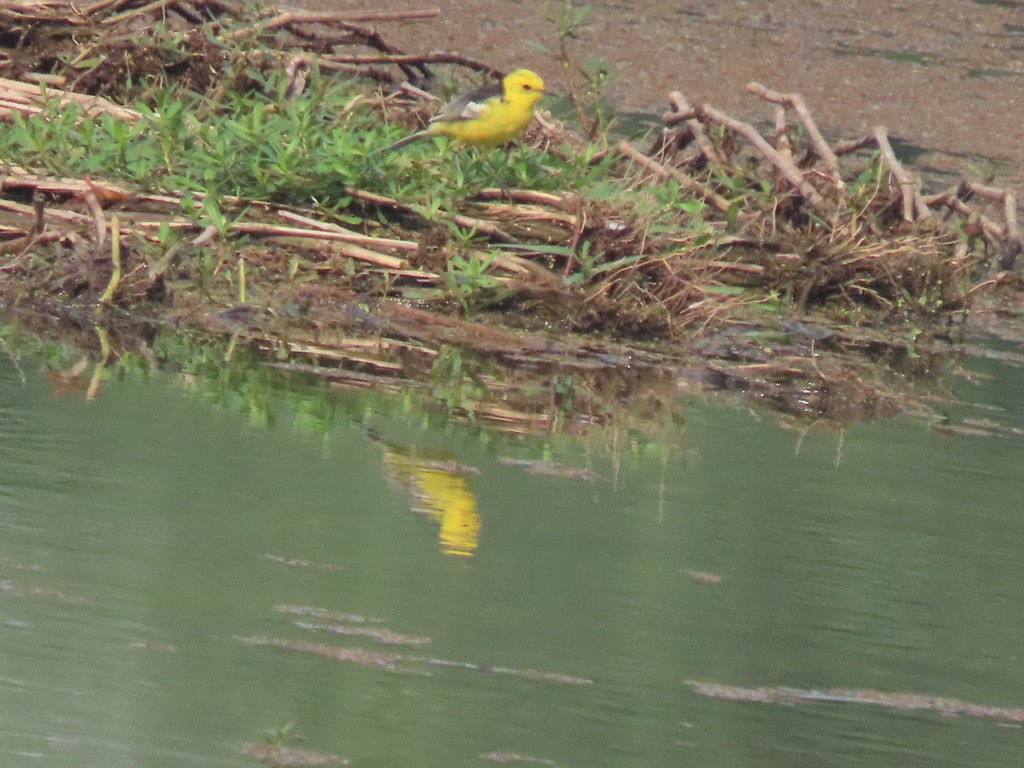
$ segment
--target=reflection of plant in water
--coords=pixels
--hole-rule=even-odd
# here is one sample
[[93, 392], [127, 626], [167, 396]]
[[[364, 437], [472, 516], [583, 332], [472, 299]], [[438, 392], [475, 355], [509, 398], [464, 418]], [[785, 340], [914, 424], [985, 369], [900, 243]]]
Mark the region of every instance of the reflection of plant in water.
[[473, 404], [483, 398], [486, 393], [485, 387], [467, 372], [466, 360], [462, 350], [457, 347], [444, 347], [439, 352], [431, 373], [431, 379], [434, 383], [432, 394], [435, 400], [441, 402], [450, 410], [457, 409], [462, 410], [471, 415], [474, 411]]
[[[157, 370], [179, 383], [190, 398], [245, 415], [254, 427], [275, 427], [282, 423], [298, 433], [329, 437], [347, 430], [363, 432], [367, 421], [391, 418], [446, 434], [470, 430], [496, 453], [506, 452], [526, 461], [544, 460], [550, 467], [582, 450], [597, 457], [619, 454], [633, 462], [658, 459], [678, 443], [683, 425], [678, 381], [671, 371], [610, 363], [580, 368], [553, 364], [521, 366], [506, 365], [498, 358], [443, 345], [426, 365], [410, 359], [406, 348], [387, 339], [351, 340], [353, 352], [321, 350], [279, 339], [248, 339], [240, 332], [230, 339], [112, 325], [99, 336], [91, 321], [86, 327], [62, 330], [62, 341], [51, 341], [13, 325], [0, 326], [2, 352], [17, 364], [20, 355], [44, 359], [53, 376], [57, 394], [90, 388], [100, 396], [109, 381], [147, 381]], [[454, 470], [455, 480], [444, 475], [421, 475], [417, 493], [422, 499], [443, 498], [446, 509], [462, 509], [464, 514], [437, 518], [466, 528], [462, 541], [471, 539], [475, 510], [461, 470]], [[428, 457], [432, 464], [424, 469], [443, 472], [452, 469], [447, 458]], [[104, 358], [106, 366], [89, 365]]]
[[247, 344], [230, 345], [226, 340], [205, 338], [192, 335], [169, 334], [158, 337], [154, 345], [154, 355], [163, 369], [177, 373], [190, 394], [201, 401], [245, 414], [252, 425], [273, 427], [284, 417], [295, 431], [327, 436], [340, 426], [348, 423], [353, 414], [345, 411], [345, 402], [324, 389], [304, 386], [307, 380], [266, 365], [264, 357]]

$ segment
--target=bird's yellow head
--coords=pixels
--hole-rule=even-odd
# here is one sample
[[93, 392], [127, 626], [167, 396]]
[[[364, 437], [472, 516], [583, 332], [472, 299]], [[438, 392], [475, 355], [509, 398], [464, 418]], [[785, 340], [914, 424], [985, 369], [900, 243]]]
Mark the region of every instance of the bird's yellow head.
[[519, 69], [508, 74], [503, 80], [504, 98], [509, 101], [527, 104], [531, 107], [544, 93], [544, 82], [540, 76], [528, 69]]

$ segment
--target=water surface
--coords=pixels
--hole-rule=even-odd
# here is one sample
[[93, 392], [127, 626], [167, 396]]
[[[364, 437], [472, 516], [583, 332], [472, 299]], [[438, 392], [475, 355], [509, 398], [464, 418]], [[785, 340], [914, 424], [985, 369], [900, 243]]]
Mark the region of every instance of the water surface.
[[366, 393], [327, 392], [310, 386], [264, 395], [212, 388], [184, 372], [106, 377], [96, 399], [57, 388], [37, 360], [0, 355], [0, 759], [4, 766], [244, 766], [282, 745], [309, 761], [331, 754], [365, 766], [476, 766], [499, 763], [575, 766], [1017, 766], [1023, 749], [1024, 517], [1021, 513], [1024, 422], [1016, 367], [999, 360], [974, 360], [972, 379], [955, 384], [961, 402], [940, 406], [949, 428], [918, 419], [807, 433], [781, 429], [775, 417], [701, 398], [683, 402], [681, 425], [653, 448], [624, 435], [618, 446], [497, 435], [467, 426], [440, 425]]

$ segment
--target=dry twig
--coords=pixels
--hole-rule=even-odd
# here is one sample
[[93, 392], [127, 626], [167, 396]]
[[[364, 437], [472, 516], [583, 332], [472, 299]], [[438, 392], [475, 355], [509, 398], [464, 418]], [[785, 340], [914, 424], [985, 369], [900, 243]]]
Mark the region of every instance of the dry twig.
[[690, 132], [704, 156], [710, 163], [718, 165], [725, 165], [725, 161], [704, 132], [702, 123], [695, 118], [695, 112], [681, 92], [673, 91], [668, 98], [672, 111], [663, 115], [663, 122], [669, 127], [685, 122]]
[[730, 206], [729, 201], [705, 185], [687, 175], [679, 169], [663, 165], [634, 148], [628, 141], [622, 140], [617, 146], [618, 152], [640, 166], [650, 171], [663, 180], [670, 178], [678, 182], [682, 189], [697, 196], [713, 205], [721, 212], [727, 212]]
[[838, 174], [838, 158], [824, 139], [806, 104], [801, 93], [783, 93], [769, 89], [765, 86], [756, 82], [752, 82], [747, 85], [748, 91], [770, 102], [791, 108], [795, 111], [803, 124], [812, 149], [834, 175], [837, 182], [841, 185], [842, 181]]
[[896, 157], [891, 145], [888, 140], [888, 132], [884, 126], [877, 126], [872, 129], [872, 135], [880, 151], [881, 160], [889, 169], [900, 188], [903, 204], [903, 221], [913, 221], [915, 217], [924, 219], [932, 217], [932, 213], [919, 194], [918, 181], [914, 176], [905, 170]]
[[805, 198], [810, 206], [820, 215], [830, 221], [834, 216], [834, 212], [818, 191], [807, 181], [802, 172], [791, 160], [780, 153], [761, 135], [753, 125], [737, 120], [710, 106], [702, 105], [696, 109], [697, 115], [702, 119], [719, 124], [750, 141], [761, 154], [772, 163], [791, 187]]

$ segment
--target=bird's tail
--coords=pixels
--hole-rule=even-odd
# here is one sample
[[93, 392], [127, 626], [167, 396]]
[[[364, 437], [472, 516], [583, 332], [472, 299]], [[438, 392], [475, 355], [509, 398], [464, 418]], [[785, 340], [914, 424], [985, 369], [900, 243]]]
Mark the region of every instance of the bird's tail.
[[433, 135], [433, 132], [428, 130], [424, 130], [412, 134], [399, 140], [386, 148], [385, 151], [388, 152], [394, 151], [402, 148], [420, 139]]

